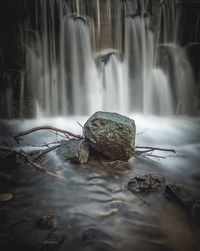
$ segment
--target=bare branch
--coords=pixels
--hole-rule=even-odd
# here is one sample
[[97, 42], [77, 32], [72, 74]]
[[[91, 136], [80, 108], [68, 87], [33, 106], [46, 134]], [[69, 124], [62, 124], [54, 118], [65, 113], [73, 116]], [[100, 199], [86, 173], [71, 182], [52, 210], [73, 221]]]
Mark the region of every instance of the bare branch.
[[37, 155], [34, 159], [35, 162], [37, 160], [42, 156], [58, 148], [58, 146], [59, 148], [61, 144], [59, 144], [54, 146], [53, 146], [46, 149], [40, 151], [38, 155], [38, 157]]
[[19, 153], [27, 162], [33, 166], [39, 171], [44, 173], [50, 176], [57, 178], [61, 180], [65, 180], [66, 179], [62, 176], [58, 175], [54, 173], [44, 169], [43, 166], [42, 166], [29, 158], [23, 151], [20, 151]]
[[145, 128], [144, 130], [136, 134], [138, 136], [144, 134], [145, 132], [148, 128]]
[[[156, 147], [142, 146], [136, 146], [136, 150], [137, 148], [140, 149], [146, 149], [147, 151], [145, 152], [151, 151], [156, 151], [154, 150], [162, 151], [171, 152], [175, 153], [177, 152], [173, 149], [160, 148]], [[144, 152], [146, 151], [142, 151]]]
[[[61, 180], [65, 180], [66, 179], [62, 176], [56, 174], [50, 171], [44, 169], [41, 165], [37, 163], [28, 156], [26, 154], [23, 150], [20, 150], [19, 152], [9, 147], [0, 146], [0, 150], [4, 150], [5, 152], [5, 150], [9, 152], [10, 151], [15, 153], [22, 157], [24, 160], [33, 166], [39, 171], [44, 173], [50, 176], [57, 178]], [[45, 150], [47, 150], [46, 148]], [[50, 150], [49, 148], [48, 150]], [[53, 150], [52, 148], [51, 150]]]
[[51, 126], [37, 126], [39, 127], [35, 127], [31, 129], [27, 130], [23, 132], [20, 132], [16, 134], [12, 135], [16, 141], [20, 140], [20, 137], [27, 135], [36, 131], [45, 130], [47, 130], [59, 132], [63, 133], [64, 135], [67, 134], [69, 136], [71, 136], [75, 138], [82, 139], [83, 139], [83, 136], [79, 135], [77, 135], [69, 131], [61, 129]]
[[84, 126], [82, 125], [81, 124], [81, 123], [77, 121], [77, 123], [83, 130]]

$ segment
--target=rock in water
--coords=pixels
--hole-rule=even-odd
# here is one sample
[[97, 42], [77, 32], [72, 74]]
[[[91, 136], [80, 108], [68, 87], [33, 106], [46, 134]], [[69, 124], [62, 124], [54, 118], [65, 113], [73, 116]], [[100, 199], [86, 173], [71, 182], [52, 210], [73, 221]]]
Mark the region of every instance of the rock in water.
[[128, 190], [134, 193], [143, 192], [148, 192], [157, 191], [164, 185], [165, 181], [166, 180], [162, 177], [158, 175], [154, 174], [145, 174], [143, 175], [139, 175], [132, 179], [128, 182], [127, 190]]
[[59, 155], [64, 159], [67, 160], [69, 160], [80, 163], [82, 164], [87, 163], [89, 156], [89, 147], [88, 143], [84, 140], [78, 139], [72, 139], [65, 142], [58, 148], [57, 153]]
[[97, 112], [91, 116], [87, 121], [84, 126], [84, 130], [83, 132], [85, 137], [88, 141], [89, 145], [95, 150], [101, 153], [107, 157], [111, 160], [122, 160], [126, 161], [133, 156], [135, 149], [135, 133], [136, 129], [134, 120], [122, 115], [116, 113], [104, 112]]

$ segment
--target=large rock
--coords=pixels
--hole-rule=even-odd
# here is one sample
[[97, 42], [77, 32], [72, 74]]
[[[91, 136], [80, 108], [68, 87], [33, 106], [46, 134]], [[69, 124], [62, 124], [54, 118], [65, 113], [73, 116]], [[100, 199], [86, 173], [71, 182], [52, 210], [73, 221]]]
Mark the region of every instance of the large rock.
[[83, 132], [85, 137], [88, 141], [90, 146], [96, 151], [100, 152], [111, 160], [127, 160], [134, 155], [135, 147], [135, 124], [134, 120], [116, 113], [104, 112], [97, 112], [89, 118], [85, 124]]

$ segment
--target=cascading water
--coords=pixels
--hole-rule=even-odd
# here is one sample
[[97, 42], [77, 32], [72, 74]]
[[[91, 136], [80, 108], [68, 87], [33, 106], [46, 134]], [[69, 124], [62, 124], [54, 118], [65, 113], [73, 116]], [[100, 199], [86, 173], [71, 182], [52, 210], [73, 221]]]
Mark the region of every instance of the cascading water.
[[[0, 115], [11, 118], [21, 118], [0, 121], [0, 140], [3, 153], [2, 157], [6, 164], [0, 165], [0, 192], [8, 192], [15, 196], [11, 201], [0, 202], [0, 216], [6, 216], [5, 221], [0, 217], [0, 236], [1, 250], [14, 250], [17, 246], [24, 250], [82, 250], [109, 250], [118, 251], [125, 250], [150, 251], [171, 250], [182, 251], [195, 250], [199, 246], [198, 199], [190, 211], [193, 198], [200, 198], [199, 152], [200, 146], [200, 119], [180, 116], [164, 117], [146, 116], [146, 114], [166, 115], [179, 114], [191, 114], [195, 109], [195, 81], [186, 50], [178, 45], [177, 7], [176, 2], [183, 3], [185, 9], [185, 1], [169, 0], [24, 0], [14, 1], [10, 0], [5, 2], [22, 2], [26, 3], [27, 19], [20, 26], [21, 55], [25, 62], [24, 69], [18, 69], [19, 79], [13, 80], [9, 71], [2, 73], [2, 65], [6, 68], [3, 52], [0, 48]], [[48, 131], [35, 132], [25, 136], [22, 141], [15, 143], [10, 136], [37, 127], [47, 125], [70, 131], [76, 134], [82, 134], [82, 128], [76, 122], [84, 125], [90, 115], [98, 110], [116, 111], [126, 114], [135, 120], [137, 130], [136, 145], [175, 150], [176, 155], [161, 151], [145, 152], [145, 158], [132, 158], [126, 163], [114, 163], [91, 161], [87, 164], [79, 166], [60, 158], [54, 150], [39, 159], [31, 158], [46, 171], [54, 173], [65, 178], [64, 182], [42, 174], [33, 168], [26, 168], [28, 163], [18, 161], [15, 169], [15, 155], [7, 161], [4, 155], [5, 146], [11, 145], [11, 149], [34, 153], [44, 147], [50, 149], [57, 142], [63, 141], [62, 135], [52, 133]], [[177, 184], [186, 189], [189, 202], [184, 203], [184, 208], [165, 197], [164, 187], [150, 194], [132, 194], [126, 188], [129, 180], [139, 175], [155, 173], [165, 178], [167, 184]], [[55, 217], [56, 228], [44, 230], [39, 218], [43, 219], [50, 214]], [[34, 116], [42, 117], [36, 119], [20, 119]], [[17, 112], [13, 115], [13, 106]]]
[[[88, 5], [88, 1], [42, 0], [35, 3], [35, 29], [32, 28], [31, 20], [27, 21], [24, 31], [24, 46], [26, 50], [26, 66], [23, 77], [26, 75], [24, 82], [35, 101], [36, 113], [44, 116], [73, 114], [78, 115], [90, 114], [97, 110], [116, 111], [125, 113], [132, 112], [141, 112], [150, 114], [169, 115], [180, 113], [189, 114], [194, 111], [196, 105], [188, 100], [194, 100], [195, 86], [191, 67], [183, 50], [176, 45], [176, 50], [167, 44], [169, 39], [166, 32], [169, 28], [167, 24], [169, 18], [163, 6], [160, 11], [166, 15], [160, 15], [160, 23], [164, 21], [165, 35], [160, 34], [157, 30], [152, 31], [152, 21], [149, 12], [149, 1], [117, 1], [92, 1]], [[163, 46], [158, 46], [159, 36], [164, 40]], [[164, 57], [160, 51], [162, 47], [167, 47]], [[165, 64], [165, 57], [172, 59], [169, 64]], [[173, 2], [173, 18], [175, 19]], [[159, 22], [154, 27], [159, 27]], [[25, 98], [21, 94], [20, 99]]]
[[169, 87], [168, 79], [163, 70], [155, 66], [154, 60], [155, 58], [154, 46], [153, 37], [153, 33], [149, 30], [148, 25], [149, 20], [147, 18], [135, 17], [133, 20], [132, 17], [128, 17], [126, 26], [127, 30], [126, 39], [127, 43], [125, 49], [126, 47], [126, 66], [128, 67], [129, 77], [129, 84], [131, 87], [131, 98], [132, 100], [131, 107], [135, 108], [143, 112], [148, 113], [155, 113], [165, 115], [169, 115], [173, 113], [171, 95], [171, 91]]

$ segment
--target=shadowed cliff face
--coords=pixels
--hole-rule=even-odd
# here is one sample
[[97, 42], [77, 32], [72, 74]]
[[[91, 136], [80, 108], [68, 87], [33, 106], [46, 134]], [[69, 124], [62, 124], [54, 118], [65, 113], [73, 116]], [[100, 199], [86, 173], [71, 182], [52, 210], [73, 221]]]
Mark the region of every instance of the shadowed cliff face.
[[[176, 43], [187, 49], [186, 52], [191, 63], [195, 74], [195, 80], [198, 86], [199, 91], [199, 75], [200, 61], [198, 55], [200, 55], [200, 4], [198, 1], [160, 0], [150, 1], [140, 0], [136, 1], [124, 0], [105, 0], [101, 1], [87, 0], [82, 1], [68, 0], [59, 0], [57, 6], [52, 0], [54, 12], [53, 15], [55, 28], [54, 33], [59, 37], [61, 27], [60, 8], [63, 10], [66, 2], [67, 6], [67, 11], [70, 13], [68, 17], [72, 20], [73, 29], [77, 32], [82, 32], [85, 26], [89, 24], [89, 35], [84, 37], [81, 35], [82, 40], [90, 39], [92, 52], [97, 52], [111, 48], [119, 53], [122, 57], [125, 53], [124, 48], [126, 45], [125, 38], [127, 29], [125, 19], [134, 20], [141, 16], [145, 23], [150, 22], [149, 29], [153, 31], [155, 46], [159, 43]], [[22, 84], [28, 82], [30, 69], [27, 65], [27, 45], [24, 38], [28, 32], [33, 38], [36, 27], [41, 35], [44, 33], [44, 26], [42, 12], [38, 12], [39, 14], [36, 20], [36, 10], [40, 10], [45, 6], [39, 7], [38, 1], [30, 0], [25, 1], [21, 0], [9, 0], [0, 2], [0, 90], [3, 94], [0, 98], [0, 103], [2, 108], [0, 108], [0, 117], [32, 117], [36, 111], [30, 108], [22, 112], [22, 106], [31, 107], [34, 100], [32, 96], [33, 91], [26, 85]], [[72, 115], [76, 110], [73, 103], [73, 89], [68, 86], [65, 91], [69, 94], [66, 97], [69, 104], [69, 111]], [[57, 41], [51, 47], [55, 46], [56, 62], [60, 61], [62, 41]], [[84, 55], [77, 64], [84, 65]], [[119, 61], [112, 56], [110, 61], [117, 62]], [[52, 22], [52, 19], [47, 18], [47, 25]], [[64, 49], [69, 55], [70, 51], [69, 47]], [[80, 68], [79, 73], [83, 75], [84, 70]], [[59, 99], [58, 101], [57, 110], [60, 109]], [[52, 59], [48, 59], [51, 66], [52, 68]], [[61, 83], [66, 79], [58, 79]], [[75, 82], [70, 76], [69, 81]], [[67, 66], [71, 64], [68, 58]], [[22, 102], [22, 95], [26, 99]], [[49, 13], [49, 4], [46, 9]], [[84, 103], [82, 110], [86, 109]], [[108, 83], [109, 78], [105, 79]], [[66, 73], [68, 79], [69, 73]], [[23, 28], [27, 26], [27, 30]], [[53, 74], [50, 78], [54, 78]], [[85, 49], [90, 51], [90, 48]], [[58, 113], [55, 110], [54, 114]], [[47, 48], [47, 54], [49, 49]]]

